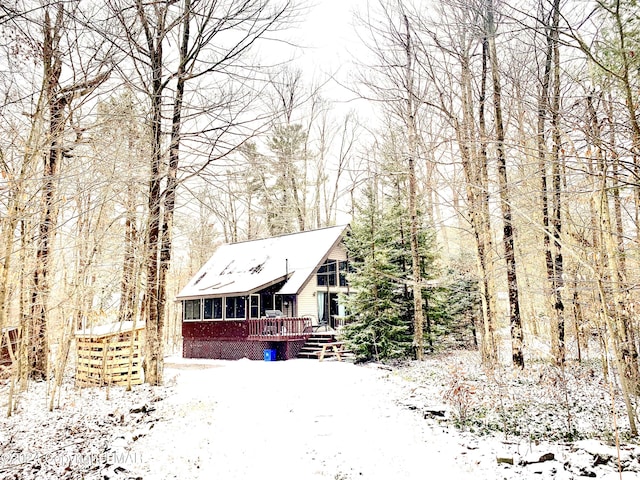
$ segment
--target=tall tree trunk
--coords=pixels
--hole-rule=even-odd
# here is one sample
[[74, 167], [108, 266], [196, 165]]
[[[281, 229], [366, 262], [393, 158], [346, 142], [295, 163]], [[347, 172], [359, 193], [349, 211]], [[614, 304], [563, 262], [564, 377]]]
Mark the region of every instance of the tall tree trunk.
[[[486, 175], [486, 154], [478, 153], [475, 148], [476, 136], [472, 103], [473, 94], [469, 56], [463, 55], [461, 59], [461, 99], [463, 116], [462, 121], [451, 115], [460, 152], [465, 182], [465, 189], [468, 213], [475, 244], [482, 311], [482, 324], [481, 351], [483, 363], [489, 367], [497, 362], [497, 349], [495, 337], [495, 292], [492, 253], [493, 247], [488, 206], [489, 192]], [[480, 137], [484, 136], [484, 102], [486, 62], [484, 64], [479, 113]], [[484, 148], [484, 140], [479, 143]], [[487, 57], [483, 56], [483, 62]]]
[[110, 71], [102, 72], [91, 78], [84, 78], [64, 87], [60, 83], [62, 68], [62, 53], [60, 43], [65, 27], [65, 2], [57, 2], [54, 7], [56, 11], [55, 23], [52, 25], [48, 7], [45, 7], [44, 26], [44, 36], [42, 44], [43, 76], [43, 89], [49, 112], [48, 125], [48, 145], [44, 160], [41, 206], [42, 216], [39, 223], [36, 251], [36, 263], [32, 280], [32, 287], [30, 313], [32, 324], [29, 366], [32, 370], [31, 376], [36, 379], [44, 379], [47, 373], [48, 346], [47, 341], [47, 305], [50, 293], [50, 286], [51, 250], [55, 235], [57, 220], [56, 193], [56, 184], [58, 180], [58, 173], [65, 151], [63, 136], [67, 120], [65, 110], [75, 100], [89, 94], [109, 77]]
[[[473, 188], [477, 191], [475, 202], [480, 216], [480, 220], [477, 226], [478, 248], [478, 254], [481, 265], [480, 273], [483, 285], [482, 289], [487, 298], [487, 318], [485, 324], [485, 335], [488, 339], [487, 350], [484, 356], [486, 363], [493, 364], [498, 360], [498, 348], [495, 337], [495, 317], [496, 313], [495, 294], [495, 276], [491, 254], [493, 247], [491, 228], [489, 204], [490, 200], [488, 170], [486, 112], [487, 84], [488, 67], [487, 63], [488, 53], [488, 43], [485, 37], [482, 43], [482, 65], [481, 84], [478, 113], [478, 120], [480, 137], [479, 148], [475, 155], [474, 178]], [[470, 108], [472, 95], [471, 80], [471, 74], [468, 61], [465, 61], [466, 92], [465, 97]], [[470, 130], [467, 136], [469, 142], [473, 141], [472, 129], [473, 121], [473, 113], [469, 111], [465, 122]]]
[[492, 0], [487, 0], [487, 33], [493, 85], [493, 98], [496, 134], [496, 145], [498, 168], [498, 179], [500, 194], [500, 201], [503, 223], [503, 242], [507, 272], [508, 293], [510, 310], [510, 324], [512, 347], [512, 357], [514, 365], [524, 368], [523, 345], [523, 335], [518, 294], [517, 274], [514, 243], [514, 234], [507, 172], [505, 146], [505, 134], [502, 116], [500, 76], [495, 41], [494, 9]]
[[44, 27], [44, 39], [42, 48], [44, 71], [44, 89], [49, 110], [49, 125], [48, 129], [49, 139], [48, 151], [44, 158], [43, 181], [41, 205], [42, 215], [39, 226], [36, 254], [36, 264], [32, 281], [31, 310], [30, 354], [29, 363], [32, 378], [42, 380], [46, 379], [48, 364], [47, 305], [49, 294], [49, 274], [52, 242], [54, 238], [57, 213], [55, 205], [56, 187], [56, 177], [62, 157], [62, 136], [65, 124], [64, 111], [66, 104], [66, 97], [59, 94], [62, 64], [59, 46], [64, 14], [64, 5], [60, 2], [57, 6], [55, 22], [52, 26], [48, 8], [45, 12]]
[[[3, 223], [4, 249], [0, 280], [0, 331], [4, 331], [6, 325], [8, 305], [8, 297], [11, 284], [10, 277], [14, 252], [16, 230], [25, 213], [25, 182], [32, 170], [32, 166], [41, 153], [40, 148], [43, 118], [43, 111], [46, 92], [42, 89], [37, 103], [24, 153], [19, 175], [17, 178], [13, 177], [9, 178], [9, 195], [7, 213]], [[24, 262], [17, 262], [23, 265], [21, 278], [24, 274]]]
[[556, 360], [559, 364], [563, 364], [565, 360], [565, 332], [564, 305], [562, 297], [562, 292], [564, 288], [564, 271], [561, 236], [562, 223], [561, 216], [561, 192], [562, 188], [561, 175], [561, 155], [560, 114], [560, 67], [559, 36], [560, 0], [554, 0], [553, 11], [553, 23], [551, 29], [551, 34], [553, 57], [553, 92], [551, 104], [552, 150], [552, 177], [553, 181], [552, 212], [553, 252], [554, 250], [553, 261], [552, 284], [554, 299], [554, 315], [557, 326], [558, 344], [558, 349], [556, 353]]
[[[635, 421], [635, 412], [630, 399], [638, 395], [639, 375], [638, 371], [637, 354], [635, 347], [629, 336], [628, 326], [623, 315], [624, 307], [624, 298], [621, 293], [621, 287], [618, 277], [619, 272], [614, 238], [611, 230], [612, 226], [607, 196], [606, 179], [606, 172], [603, 172], [600, 190], [597, 194], [599, 202], [599, 209], [601, 224], [600, 230], [607, 257], [606, 261], [608, 274], [611, 285], [611, 294], [613, 301], [608, 303], [604, 310], [612, 337], [621, 385], [630, 423], [631, 434], [635, 436], [637, 432]], [[601, 297], [606, 298], [605, 288], [601, 286]]]
[[162, 347], [163, 337], [161, 312], [164, 308], [164, 299], [159, 297], [160, 257], [160, 227], [162, 204], [161, 191], [162, 169], [162, 94], [163, 90], [162, 73], [163, 52], [162, 43], [164, 34], [163, 30], [165, 10], [159, 9], [155, 33], [151, 29], [141, 0], [137, 0], [136, 5], [138, 16], [144, 30], [151, 64], [151, 149], [151, 159], [149, 183], [147, 233], [146, 244], [147, 249], [145, 306], [146, 310], [146, 332], [145, 381], [152, 385], [160, 385], [162, 381]]
[[633, 160], [633, 174], [637, 183], [633, 188], [635, 208], [634, 215], [637, 239], [638, 240], [640, 229], [640, 223], [639, 219], [640, 211], [640, 186], [638, 182], [640, 179], [640, 123], [638, 119], [638, 110], [639, 104], [636, 98], [637, 94], [637, 81], [634, 81], [632, 77], [635, 73], [636, 67], [631, 59], [638, 54], [629, 44], [625, 27], [628, 21], [621, 9], [622, 4], [620, 0], [615, 0], [611, 6], [609, 7], [614, 16], [615, 22], [615, 32], [618, 36], [620, 57], [622, 70], [618, 78], [621, 82], [625, 100], [625, 105], [627, 109], [629, 122], [631, 127], [631, 152]]
[[127, 193], [125, 220], [124, 245], [123, 267], [122, 271], [121, 290], [121, 298], [118, 317], [121, 322], [128, 321], [132, 321], [137, 300], [137, 286], [136, 245], [138, 234], [136, 224], [136, 191], [133, 186], [129, 186]]
[[548, 178], [548, 155], [546, 131], [546, 123], [549, 107], [549, 96], [554, 49], [551, 31], [551, 27], [546, 24], [546, 18], [542, 23], [545, 24], [546, 46], [544, 68], [541, 85], [541, 90], [538, 100], [537, 135], [537, 148], [541, 187], [541, 206], [543, 230], [543, 248], [545, 259], [547, 286], [545, 290], [545, 295], [550, 304], [548, 309], [552, 318], [550, 325], [551, 347], [553, 355], [557, 360], [559, 351], [558, 340], [558, 323], [555, 318], [555, 311], [553, 307], [554, 291], [554, 263], [551, 242], [552, 235], [551, 231], [549, 191]]
[[[640, 377], [638, 369], [637, 351], [629, 333], [629, 326], [624, 317], [624, 300], [620, 278], [617, 250], [612, 228], [609, 203], [607, 195], [608, 190], [607, 179], [608, 168], [602, 154], [603, 150], [601, 132], [592, 97], [587, 96], [587, 109], [589, 117], [591, 140], [594, 146], [597, 165], [597, 176], [599, 183], [594, 190], [599, 238], [601, 265], [598, 281], [601, 308], [608, 328], [610, 332], [619, 373], [620, 381], [626, 406], [632, 435], [637, 435], [635, 410], [630, 399], [638, 394], [639, 382]], [[611, 285], [609, 291], [603, 286], [606, 277]]]
[[415, 164], [418, 149], [417, 132], [415, 113], [414, 83], [413, 46], [408, 16], [404, 15], [404, 24], [406, 31], [405, 51], [406, 55], [406, 96], [405, 119], [407, 128], [408, 140], [409, 193], [410, 237], [410, 242], [412, 261], [413, 283], [414, 317], [413, 344], [416, 360], [424, 360], [424, 315], [422, 291], [422, 279], [420, 267], [418, 230], [416, 171]]
[[[158, 283], [158, 300], [161, 305], [158, 309], [158, 330], [160, 334], [159, 351], [159, 358], [163, 359], [164, 341], [163, 331], [165, 322], [165, 309], [167, 276], [170, 264], [172, 247], [172, 238], [177, 182], [177, 175], [179, 163], [179, 151], [181, 136], [183, 101], [185, 82], [185, 63], [187, 59], [190, 32], [191, 10], [191, 0], [185, 0], [182, 39], [180, 49], [180, 62], [177, 73], [176, 94], [174, 99], [171, 136], [169, 154], [169, 166], [167, 176], [167, 180], [162, 231], [162, 241], [160, 257], [160, 275]], [[158, 381], [162, 382], [162, 371], [160, 367], [158, 374]]]

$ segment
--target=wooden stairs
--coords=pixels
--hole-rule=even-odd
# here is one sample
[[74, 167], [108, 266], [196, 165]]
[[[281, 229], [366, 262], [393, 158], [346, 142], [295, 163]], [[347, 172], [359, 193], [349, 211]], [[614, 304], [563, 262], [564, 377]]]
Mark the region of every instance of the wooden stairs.
[[314, 332], [309, 338], [300, 351], [297, 356], [297, 358], [315, 359], [317, 360], [324, 344], [334, 342], [336, 341], [336, 336], [335, 332]]

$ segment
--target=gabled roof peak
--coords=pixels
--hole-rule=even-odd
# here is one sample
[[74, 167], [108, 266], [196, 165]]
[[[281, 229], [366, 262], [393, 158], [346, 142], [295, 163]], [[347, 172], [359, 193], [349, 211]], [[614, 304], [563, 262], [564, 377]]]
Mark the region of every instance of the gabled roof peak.
[[224, 245], [235, 245], [261, 241], [268, 240], [273, 240], [282, 238], [287, 237], [306, 234], [314, 232], [320, 232], [326, 230], [337, 229], [341, 229], [342, 231], [350, 225], [348, 224], [342, 224], [340, 225], [328, 226], [315, 229], [286, 233], [279, 234], [279, 235], [263, 237], [254, 239], [244, 240], [229, 243]]
[[183, 299], [212, 296], [225, 296], [250, 294], [275, 283], [287, 280], [281, 290], [283, 294], [297, 293], [317, 267], [322, 262], [333, 246], [340, 241], [349, 225], [340, 225], [320, 229], [291, 233], [278, 236], [221, 245], [212, 256], [193, 277], [177, 296], [178, 299]]

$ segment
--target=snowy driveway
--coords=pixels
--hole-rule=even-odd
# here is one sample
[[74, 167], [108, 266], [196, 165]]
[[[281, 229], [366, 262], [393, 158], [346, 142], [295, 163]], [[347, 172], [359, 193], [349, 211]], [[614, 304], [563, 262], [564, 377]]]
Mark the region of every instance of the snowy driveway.
[[333, 361], [294, 360], [283, 362], [233, 361], [212, 361], [195, 364], [181, 359], [176, 365], [168, 364], [166, 370], [168, 382], [176, 381], [175, 394], [156, 404], [161, 420], [132, 446], [140, 461], [134, 470], [145, 479], [180, 479], [249, 480], [364, 479], [405, 480], [439, 478], [456, 479], [477, 478], [455, 455], [456, 447], [447, 445], [447, 436], [415, 413], [396, 404], [397, 392], [392, 383], [381, 379], [388, 371]]

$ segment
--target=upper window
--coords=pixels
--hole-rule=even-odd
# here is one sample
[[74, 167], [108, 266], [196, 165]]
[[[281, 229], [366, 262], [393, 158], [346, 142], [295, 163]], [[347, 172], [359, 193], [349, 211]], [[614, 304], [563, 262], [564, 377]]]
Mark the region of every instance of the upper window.
[[336, 274], [337, 270], [337, 260], [327, 259], [322, 266], [320, 266], [317, 272], [317, 286], [336, 286], [337, 284]]
[[239, 296], [237, 297], [225, 297], [225, 319], [246, 319], [246, 302], [244, 296]]
[[195, 300], [187, 300], [183, 301], [183, 320], [201, 320], [201, 302], [200, 298]]
[[204, 319], [207, 320], [211, 319], [220, 320], [223, 318], [222, 311], [222, 298], [208, 298], [204, 300]]
[[352, 273], [351, 267], [348, 261], [339, 261], [339, 283], [340, 287], [349, 287], [347, 276], [348, 273]]

